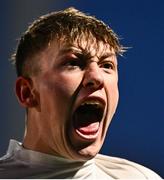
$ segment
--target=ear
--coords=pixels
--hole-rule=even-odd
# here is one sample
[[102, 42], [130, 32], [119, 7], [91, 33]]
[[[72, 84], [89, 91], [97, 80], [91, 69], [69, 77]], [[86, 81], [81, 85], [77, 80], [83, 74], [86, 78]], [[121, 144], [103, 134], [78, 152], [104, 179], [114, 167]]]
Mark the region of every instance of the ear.
[[35, 107], [37, 103], [37, 100], [34, 93], [33, 94], [33, 89], [31, 80], [23, 77], [21, 76], [17, 78], [15, 86], [15, 92], [19, 102], [22, 106], [27, 108], [31, 107]]

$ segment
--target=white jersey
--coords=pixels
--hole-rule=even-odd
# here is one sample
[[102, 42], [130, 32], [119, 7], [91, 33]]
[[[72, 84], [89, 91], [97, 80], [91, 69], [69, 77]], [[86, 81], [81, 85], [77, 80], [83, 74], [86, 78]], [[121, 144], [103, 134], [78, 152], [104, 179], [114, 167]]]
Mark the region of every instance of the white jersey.
[[6, 179], [12, 178], [16, 179], [17, 178], [33, 178], [40, 179], [38, 178], [47, 179], [49, 178], [54, 179], [104, 179], [102, 180], [109, 179], [154, 179], [152, 180], [158, 179], [162, 179], [158, 175], [151, 170], [133, 162], [124, 159], [106, 156], [100, 154], [96, 155], [93, 159], [86, 161], [76, 161], [50, 155], [26, 149], [22, 147], [21, 143], [14, 140], [10, 140], [9, 148], [6, 155], [0, 158], [0, 178], [8, 178]]

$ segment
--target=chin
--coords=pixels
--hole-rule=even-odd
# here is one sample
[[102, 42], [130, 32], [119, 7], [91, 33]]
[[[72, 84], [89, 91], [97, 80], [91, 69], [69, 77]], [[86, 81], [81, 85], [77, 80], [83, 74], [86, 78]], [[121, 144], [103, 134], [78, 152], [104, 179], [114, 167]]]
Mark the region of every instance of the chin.
[[100, 149], [100, 148], [94, 146], [90, 146], [88, 147], [87, 147], [78, 151], [78, 153], [83, 160], [88, 160], [93, 158], [99, 153]]

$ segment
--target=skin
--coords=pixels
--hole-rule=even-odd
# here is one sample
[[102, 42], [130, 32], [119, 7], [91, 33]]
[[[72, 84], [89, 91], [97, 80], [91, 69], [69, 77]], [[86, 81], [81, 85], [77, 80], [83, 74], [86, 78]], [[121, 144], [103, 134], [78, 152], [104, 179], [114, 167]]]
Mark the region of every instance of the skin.
[[[27, 118], [27, 128], [23, 143], [23, 146], [28, 149], [71, 159], [85, 160], [94, 157], [99, 151], [104, 141], [107, 130], [117, 106], [118, 100], [118, 83], [117, 60], [114, 50], [108, 45], [102, 42], [97, 43], [93, 38], [93, 43], [87, 42], [83, 38], [80, 43], [74, 42], [73, 44], [69, 44], [62, 42], [53, 41], [50, 46], [34, 57], [40, 61], [41, 72], [27, 79], [23, 77], [18, 77], [16, 84], [16, 92], [19, 102], [28, 109]], [[99, 125], [98, 134], [93, 138], [84, 138], [77, 133], [76, 132], [74, 127], [72, 118], [75, 111], [80, 104], [88, 100], [101, 101], [104, 107], [104, 111], [102, 119]]]

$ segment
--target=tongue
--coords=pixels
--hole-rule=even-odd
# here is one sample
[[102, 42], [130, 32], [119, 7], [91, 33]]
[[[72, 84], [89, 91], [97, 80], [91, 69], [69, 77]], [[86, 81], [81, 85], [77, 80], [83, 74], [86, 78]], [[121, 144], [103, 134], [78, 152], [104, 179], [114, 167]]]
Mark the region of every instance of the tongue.
[[98, 106], [90, 105], [82, 105], [84, 106], [80, 106], [76, 111], [73, 116], [73, 122], [74, 128], [82, 134], [87, 135], [92, 135], [97, 133], [99, 129], [100, 121], [102, 118], [102, 114], [103, 114], [101, 110], [96, 107]]
[[92, 123], [88, 125], [81, 127], [76, 128], [83, 134], [87, 135], [94, 134], [98, 131], [99, 127], [99, 122], [96, 122]]

